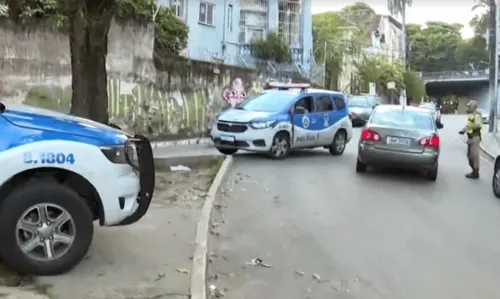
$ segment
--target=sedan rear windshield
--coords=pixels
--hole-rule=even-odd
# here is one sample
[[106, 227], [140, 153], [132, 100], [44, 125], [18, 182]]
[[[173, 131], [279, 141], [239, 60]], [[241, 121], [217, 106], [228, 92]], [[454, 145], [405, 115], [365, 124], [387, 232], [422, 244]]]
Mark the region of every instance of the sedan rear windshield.
[[375, 125], [385, 126], [397, 128], [417, 129], [422, 130], [434, 130], [434, 124], [433, 120], [431, 116], [425, 113], [413, 111], [395, 110], [388, 110], [386, 111], [378, 111], [372, 115], [370, 122]]

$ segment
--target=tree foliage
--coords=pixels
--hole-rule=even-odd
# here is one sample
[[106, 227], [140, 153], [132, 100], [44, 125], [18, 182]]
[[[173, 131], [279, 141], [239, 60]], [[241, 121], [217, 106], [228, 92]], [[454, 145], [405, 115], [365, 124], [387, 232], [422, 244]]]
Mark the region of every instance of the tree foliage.
[[326, 88], [331, 89], [338, 89], [338, 78], [342, 71], [342, 67], [343, 59], [346, 48], [342, 42], [343, 38], [343, 31], [337, 29], [345, 24], [344, 23], [337, 12], [327, 12], [314, 15], [312, 20], [313, 24], [313, 47], [316, 61], [320, 64], [325, 64], [325, 78]]
[[475, 0], [475, 4], [472, 8], [472, 11], [476, 13], [472, 19], [470, 20], [469, 25], [473, 28], [475, 35], [484, 36], [487, 32], [489, 24], [489, 18], [490, 0]]
[[253, 54], [256, 58], [273, 61], [277, 63], [283, 63], [291, 61], [291, 49], [283, 38], [276, 32], [270, 32], [266, 38], [257, 39], [252, 42]]
[[488, 57], [486, 42], [482, 36], [476, 36], [468, 40], [463, 40], [460, 32], [463, 27], [461, 24], [450, 24], [442, 22], [427, 22], [425, 27], [415, 24], [408, 24], [407, 29], [408, 39], [410, 47], [409, 59], [409, 63], [412, 69], [419, 71], [429, 72], [436, 71], [446, 71], [467, 70], [483, 68], [487, 65]]
[[388, 0], [387, 2], [389, 13], [390, 11], [391, 15], [401, 15], [403, 12], [403, 7], [409, 7], [411, 6], [413, 1], [411, 0]]
[[415, 99], [420, 99], [425, 96], [425, 88], [424, 84], [418, 76], [412, 70], [406, 70], [402, 65], [391, 62], [384, 57], [372, 56], [364, 56], [364, 58], [355, 64], [359, 78], [363, 81], [364, 87], [364, 91], [367, 92], [369, 83], [375, 83], [377, 92], [382, 95], [389, 95], [388, 82], [394, 82], [396, 86], [396, 91], [399, 92], [406, 89], [406, 95]]
[[108, 41], [107, 36], [113, 17], [119, 20], [142, 22], [146, 23], [155, 22], [155, 50], [168, 57], [176, 56], [186, 46], [188, 35], [188, 28], [184, 23], [177, 19], [171, 9], [164, 7], [157, 8], [155, 2], [150, 0], [28, 0], [6, 0], [7, 7], [0, 5], [0, 17], [7, 15], [17, 23], [28, 23], [47, 22], [68, 32], [70, 39], [70, 49], [72, 76], [72, 98], [71, 113], [79, 116], [86, 117], [104, 123], [108, 123], [108, 112], [106, 60]]
[[314, 54], [316, 62], [320, 64], [325, 64], [325, 78], [326, 88], [335, 90], [338, 89], [338, 79], [342, 72], [347, 59], [351, 59], [359, 53], [359, 46], [362, 42], [366, 34], [365, 29], [365, 22], [375, 15], [375, 11], [370, 6], [363, 2], [357, 2], [352, 5], [344, 7], [341, 11], [336, 12], [331, 11], [313, 15], [312, 21], [313, 25], [313, 42]]

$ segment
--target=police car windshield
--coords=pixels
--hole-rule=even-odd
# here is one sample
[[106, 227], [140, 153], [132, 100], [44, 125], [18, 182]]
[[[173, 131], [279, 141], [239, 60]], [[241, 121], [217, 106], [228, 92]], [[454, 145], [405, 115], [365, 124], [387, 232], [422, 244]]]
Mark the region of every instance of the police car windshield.
[[293, 93], [272, 91], [270, 92], [257, 94], [245, 100], [235, 107], [237, 109], [252, 111], [273, 112], [279, 112], [284, 110], [288, 108], [291, 102], [297, 95]]
[[357, 97], [355, 98], [349, 98], [347, 102], [348, 107], [363, 107], [363, 108], [371, 106], [369, 104], [369, 103], [368, 99], [364, 97]]
[[410, 129], [429, 130], [433, 130], [434, 128], [433, 120], [429, 114], [415, 111], [405, 110], [386, 110], [382, 111], [378, 111], [372, 115], [370, 122], [371, 124], [396, 128]]

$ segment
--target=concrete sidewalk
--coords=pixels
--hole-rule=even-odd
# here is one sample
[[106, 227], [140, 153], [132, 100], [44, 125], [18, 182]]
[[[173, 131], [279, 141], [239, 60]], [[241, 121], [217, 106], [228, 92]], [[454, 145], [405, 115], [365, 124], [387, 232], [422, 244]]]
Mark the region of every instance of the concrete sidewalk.
[[487, 133], [482, 136], [481, 148], [490, 158], [495, 159], [499, 154], [500, 156], [500, 133]]

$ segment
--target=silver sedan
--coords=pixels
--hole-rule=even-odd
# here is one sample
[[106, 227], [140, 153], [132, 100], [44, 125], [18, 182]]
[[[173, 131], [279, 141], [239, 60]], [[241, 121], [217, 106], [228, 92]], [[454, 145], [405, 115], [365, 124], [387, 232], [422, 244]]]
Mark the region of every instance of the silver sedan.
[[358, 145], [358, 156], [356, 168], [356, 172], [365, 172], [368, 165], [395, 168], [414, 169], [423, 170], [429, 180], [434, 181], [437, 179], [438, 169], [438, 160], [440, 152], [440, 140], [435, 122], [431, 115], [424, 109], [409, 106], [405, 107], [397, 105], [384, 105], [376, 107], [362, 132]]
[[353, 126], [360, 126], [364, 125], [370, 116], [371, 113], [374, 106], [370, 101], [370, 99], [366, 96], [349, 96], [347, 102], [349, 112]]

